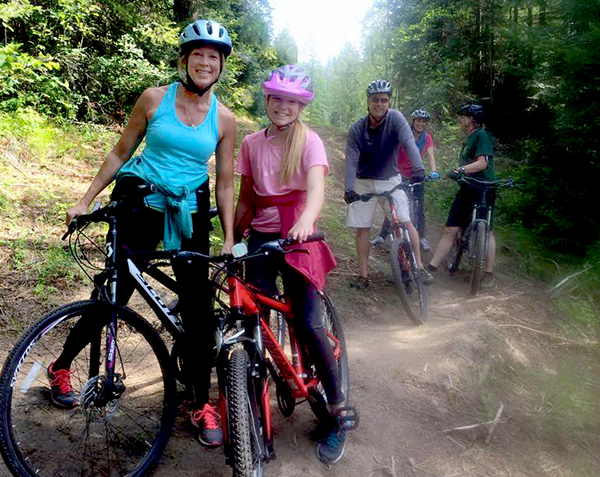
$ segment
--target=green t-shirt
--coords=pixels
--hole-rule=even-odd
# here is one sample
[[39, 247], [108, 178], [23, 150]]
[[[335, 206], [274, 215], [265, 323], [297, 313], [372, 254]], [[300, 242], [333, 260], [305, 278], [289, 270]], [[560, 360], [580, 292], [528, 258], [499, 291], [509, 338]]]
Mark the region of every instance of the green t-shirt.
[[484, 170], [474, 174], [469, 174], [469, 176], [481, 180], [492, 181], [496, 180], [494, 168], [494, 150], [493, 141], [490, 135], [484, 130], [479, 128], [469, 136], [461, 151], [459, 161], [459, 166], [464, 166], [472, 163], [479, 156], [484, 155], [488, 156], [488, 167]]

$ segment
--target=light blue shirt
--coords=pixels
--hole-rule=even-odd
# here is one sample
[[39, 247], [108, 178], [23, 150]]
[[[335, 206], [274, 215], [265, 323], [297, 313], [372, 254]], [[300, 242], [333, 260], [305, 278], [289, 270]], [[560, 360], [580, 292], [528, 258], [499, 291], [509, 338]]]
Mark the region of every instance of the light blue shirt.
[[215, 151], [218, 144], [218, 103], [215, 95], [211, 93], [212, 97], [210, 106], [204, 121], [198, 126], [189, 126], [183, 123], [176, 114], [176, 96], [179, 83], [174, 83], [169, 86], [159, 106], [148, 124], [146, 135], [146, 146], [141, 155], [131, 159], [122, 166], [117, 175], [117, 179], [126, 176], [134, 176], [156, 186], [159, 192], [146, 197], [146, 202], [148, 206], [165, 212], [164, 246], [166, 250], [180, 250], [182, 237], [190, 238], [193, 231], [191, 213], [197, 210], [196, 190], [208, 180], [208, 160]]

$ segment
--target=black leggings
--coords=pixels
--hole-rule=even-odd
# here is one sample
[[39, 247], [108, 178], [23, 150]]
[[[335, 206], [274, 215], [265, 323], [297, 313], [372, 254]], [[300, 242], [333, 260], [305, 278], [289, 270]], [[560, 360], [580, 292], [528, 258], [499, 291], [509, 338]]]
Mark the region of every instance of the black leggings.
[[[271, 254], [267, 256], [246, 261], [246, 280], [269, 293], [276, 293], [276, 280], [280, 272], [282, 277], [286, 295], [290, 298], [294, 316], [294, 331], [299, 341], [306, 346], [311, 360], [315, 366], [326, 393], [328, 402], [333, 405], [343, 402], [344, 397], [340, 388], [336, 361], [333, 348], [324, 330], [320, 295], [314, 286], [306, 280], [304, 276], [288, 265], [282, 255]], [[254, 252], [263, 244], [269, 241], [281, 238], [281, 233], [263, 233], [252, 230], [247, 247], [250, 253]]]
[[[172, 264], [177, 282], [180, 311], [185, 330], [183, 364], [185, 373], [191, 381], [195, 404], [201, 408], [208, 400], [210, 384], [210, 375], [214, 357], [214, 336], [212, 328], [211, 295], [211, 287], [208, 278], [208, 263], [201, 263], [197, 260], [190, 264], [182, 260], [174, 260]], [[118, 242], [132, 251], [154, 251], [163, 237], [164, 223], [164, 214], [147, 207], [140, 201], [117, 218]], [[207, 183], [197, 191], [198, 203], [198, 211], [192, 215], [193, 227], [192, 238], [182, 240], [181, 250], [192, 251], [209, 254], [209, 213], [210, 201]], [[83, 317], [72, 329], [65, 343], [62, 353], [55, 362], [54, 369], [70, 369], [71, 362], [89, 341], [96, 328], [101, 328], [106, 323], [93, 317]], [[119, 272], [119, 279], [117, 291], [117, 301], [124, 306], [128, 302], [134, 290], [134, 281], [125, 268], [123, 253], [119, 254], [117, 249], [117, 260]], [[113, 199], [126, 195], [135, 187], [141, 184], [141, 180], [125, 178], [118, 182], [112, 195]]]

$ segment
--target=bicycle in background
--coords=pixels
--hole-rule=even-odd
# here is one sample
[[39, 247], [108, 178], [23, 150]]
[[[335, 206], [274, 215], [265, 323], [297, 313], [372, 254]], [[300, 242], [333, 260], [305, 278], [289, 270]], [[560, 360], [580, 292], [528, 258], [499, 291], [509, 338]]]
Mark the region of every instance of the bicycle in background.
[[423, 182], [416, 182], [411, 184], [400, 183], [392, 189], [381, 193], [371, 193], [360, 195], [360, 200], [366, 202], [375, 197], [382, 197], [388, 201], [390, 210], [391, 218], [389, 232], [391, 236], [390, 253], [390, 264], [395, 286], [403, 306], [409, 318], [417, 325], [425, 323], [427, 316], [427, 299], [419, 268], [416, 259], [414, 251], [414, 244], [412, 244], [408, 230], [399, 220], [397, 214], [397, 206], [392, 194], [399, 189], [403, 190], [410, 196], [412, 189], [416, 186], [423, 184]]
[[451, 275], [458, 271], [462, 257], [466, 255], [471, 268], [470, 293], [475, 296], [481, 288], [481, 283], [485, 270], [485, 263], [488, 246], [493, 214], [493, 201], [490, 195], [499, 190], [514, 187], [514, 180], [483, 181], [464, 175], [449, 174], [448, 177], [459, 183], [481, 191], [480, 199], [474, 203], [470, 224], [459, 233], [448, 259], [448, 269]]

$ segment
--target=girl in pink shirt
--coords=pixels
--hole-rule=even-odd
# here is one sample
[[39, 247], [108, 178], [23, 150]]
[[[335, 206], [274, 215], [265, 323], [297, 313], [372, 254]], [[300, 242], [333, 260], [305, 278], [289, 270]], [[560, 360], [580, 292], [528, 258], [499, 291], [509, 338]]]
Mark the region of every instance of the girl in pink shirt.
[[[269, 127], [244, 138], [238, 158], [238, 172], [243, 176], [235, 217], [237, 238], [249, 232], [248, 248], [251, 253], [268, 241], [289, 236], [302, 242], [316, 230], [315, 226], [324, 202], [325, 177], [328, 171], [328, 163], [323, 143], [317, 134], [307, 128], [299, 119], [302, 110], [313, 98], [311, 78], [301, 69], [291, 64], [273, 70], [262, 86], [267, 114], [271, 123]], [[276, 279], [280, 273], [283, 279], [286, 296], [290, 298], [294, 315], [294, 330], [298, 338], [306, 347], [321, 379], [333, 418], [345, 407], [347, 397], [341, 392], [334, 350], [324, 330], [319, 291], [324, 286], [327, 273], [335, 266], [335, 261], [326, 242], [312, 242], [301, 247], [310, 249], [310, 254], [288, 254], [284, 257], [271, 255], [246, 262], [246, 279], [270, 293], [276, 293]], [[343, 454], [345, 445], [345, 432], [332, 418], [325, 431], [326, 437], [317, 445], [317, 456], [323, 461], [331, 464], [339, 461]]]

